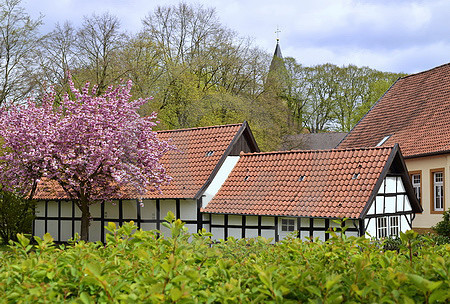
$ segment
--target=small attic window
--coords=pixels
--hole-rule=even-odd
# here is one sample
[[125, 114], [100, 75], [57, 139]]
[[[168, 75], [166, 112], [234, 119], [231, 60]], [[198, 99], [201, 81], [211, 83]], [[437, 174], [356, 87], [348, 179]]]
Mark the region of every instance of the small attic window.
[[376, 146], [377, 147], [379, 147], [383, 145], [391, 136], [392, 135], [387, 135], [389, 136], [385, 136]]
[[353, 180], [357, 179], [360, 175], [359, 173], [355, 173], [352, 177]]
[[250, 176], [245, 176], [244, 181], [247, 181], [249, 177]]
[[305, 177], [306, 176], [303, 175], [299, 176], [298, 181], [303, 181]]
[[209, 151], [207, 152], [206, 152], [205, 156], [208, 156], [206, 157], [211, 156], [214, 154], [214, 151]]

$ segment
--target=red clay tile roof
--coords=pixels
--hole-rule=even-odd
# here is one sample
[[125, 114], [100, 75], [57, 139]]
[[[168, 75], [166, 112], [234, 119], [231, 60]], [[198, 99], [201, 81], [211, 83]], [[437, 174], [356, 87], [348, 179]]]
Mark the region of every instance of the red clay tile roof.
[[278, 152], [242, 154], [240, 159], [217, 194], [201, 212], [234, 214], [292, 216], [301, 217], [358, 218], [369, 200], [380, 177], [383, 170], [387, 165], [388, 159], [393, 152], [393, 148], [381, 148], [328, 150]]
[[376, 146], [385, 136], [392, 135], [383, 145], [390, 146], [398, 142], [405, 158], [417, 156], [424, 154], [432, 154], [450, 151], [450, 63], [430, 70], [400, 78], [385, 94], [363, 118], [340, 144], [338, 148], [351, 148]]
[[[162, 193], [155, 191], [150, 191], [143, 198], [194, 198], [197, 193], [207, 181], [222, 156], [243, 124], [235, 124], [231, 125], [217, 126], [165, 131], [158, 131], [158, 138], [162, 140], [167, 140], [172, 139], [172, 143], [177, 147], [178, 151], [172, 151], [166, 154], [161, 160], [162, 163], [167, 172], [173, 179], [170, 184], [161, 186]], [[37, 190], [35, 196], [36, 199], [66, 199], [67, 197], [61, 187], [54, 183], [50, 185], [40, 185]], [[132, 189], [123, 189], [123, 194], [116, 198], [137, 198]], [[207, 152], [212, 152], [212, 155], [207, 156]]]

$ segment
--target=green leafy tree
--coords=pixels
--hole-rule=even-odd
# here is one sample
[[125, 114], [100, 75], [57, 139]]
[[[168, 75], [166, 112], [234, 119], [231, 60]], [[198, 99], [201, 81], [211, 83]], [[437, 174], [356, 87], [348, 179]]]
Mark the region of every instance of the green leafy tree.
[[34, 217], [34, 205], [31, 201], [22, 198], [16, 194], [9, 192], [0, 190], [0, 241], [6, 243], [10, 240], [17, 240], [16, 234], [21, 233], [30, 234], [32, 231], [32, 224]]

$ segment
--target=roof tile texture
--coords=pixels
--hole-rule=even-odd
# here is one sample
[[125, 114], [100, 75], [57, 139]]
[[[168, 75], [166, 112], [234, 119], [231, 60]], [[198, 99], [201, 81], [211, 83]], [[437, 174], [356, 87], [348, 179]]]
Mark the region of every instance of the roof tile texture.
[[407, 76], [399, 79], [374, 106], [341, 143], [338, 148], [351, 148], [376, 146], [385, 136], [392, 135], [384, 144], [384, 146], [391, 146], [395, 143], [399, 143], [402, 152], [405, 157], [412, 157], [423, 154], [445, 152], [450, 151], [450, 63], [420, 73]]
[[240, 159], [217, 194], [203, 211], [211, 213], [267, 215], [307, 217], [350, 218], [358, 218], [369, 199], [393, 149], [384, 147], [380, 148], [344, 150], [300, 151], [242, 154]]
[[[226, 150], [242, 126], [242, 124], [176, 130], [166, 131], [159, 131], [157, 137], [162, 140], [170, 140], [177, 147], [177, 151], [171, 151], [162, 158], [161, 161], [168, 174], [174, 179], [167, 185], [161, 185], [161, 193], [157, 191], [148, 191], [146, 195], [140, 198], [194, 198], [197, 193], [206, 182]], [[39, 186], [35, 196], [36, 199], [63, 199], [67, 198], [65, 193], [58, 185], [45, 183], [47, 184]], [[121, 194], [116, 198], [136, 198], [138, 197], [132, 189], [123, 188]]]

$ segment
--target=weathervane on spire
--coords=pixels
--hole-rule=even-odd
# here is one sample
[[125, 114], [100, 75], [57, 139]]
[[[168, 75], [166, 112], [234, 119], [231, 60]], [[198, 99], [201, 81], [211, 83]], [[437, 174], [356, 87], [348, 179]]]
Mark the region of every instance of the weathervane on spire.
[[277, 30], [275, 31], [276, 35], [277, 39], [276, 37], [277, 42], [279, 42], [279, 32], [280, 34], [281, 30], [279, 30], [279, 28], [277, 24]]

